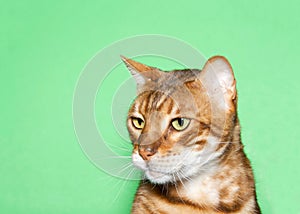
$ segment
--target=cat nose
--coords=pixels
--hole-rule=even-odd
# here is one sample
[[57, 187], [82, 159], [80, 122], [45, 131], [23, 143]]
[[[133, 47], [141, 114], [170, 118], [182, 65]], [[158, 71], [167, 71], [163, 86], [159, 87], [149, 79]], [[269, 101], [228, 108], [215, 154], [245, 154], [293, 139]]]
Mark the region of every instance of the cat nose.
[[151, 157], [152, 156], [156, 153], [155, 149], [150, 147], [141, 147], [143, 148], [139, 148], [139, 153], [141, 157], [145, 160], [149, 160]]

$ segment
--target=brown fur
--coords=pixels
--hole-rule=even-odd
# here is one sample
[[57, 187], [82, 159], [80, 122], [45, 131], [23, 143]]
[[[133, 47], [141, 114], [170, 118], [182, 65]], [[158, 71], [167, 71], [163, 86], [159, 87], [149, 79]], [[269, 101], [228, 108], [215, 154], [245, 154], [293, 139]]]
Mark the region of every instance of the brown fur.
[[[132, 209], [132, 214], [170, 213], [261, 213], [256, 198], [254, 179], [250, 163], [244, 152], [240, 137], [240, 127], [237, 115], [237, 96], [232, 68], [226, 59], [222, 57], [213, 57], [207, 63], [202, 70], [177, 70], [166, 73], [159, 70], [125, 58], [123, 59], [128, 68], [137, 79], [138, 91], [138, 96], [128, 113], [128, 129], [134, 146], [133, 155], [136, 165], [145, 171], [145, 178], [141, 182], [136, 194]], [[186, 129], [179, 131], [174, 129], [171, 124], [175, 118], [188, 118], [190, 122]], [[143, 129], [136, 129], [131, 122], [134, 117], [140, 117], [145, 121]]]

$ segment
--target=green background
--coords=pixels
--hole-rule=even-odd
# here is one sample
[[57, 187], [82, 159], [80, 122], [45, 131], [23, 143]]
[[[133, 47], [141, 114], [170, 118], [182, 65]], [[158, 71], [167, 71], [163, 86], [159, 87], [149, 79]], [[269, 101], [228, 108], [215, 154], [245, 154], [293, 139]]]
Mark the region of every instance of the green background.
[[[83, 153], [77, 141], [73, 127], [72, 114], [72, 102], [75, 86], [83, 67], [96, 52], [115, 41], [134, 35], [154, 33], [170, 35], [188, 42], [208, 57], [217, 54], [225, 55], [232, 63], [238, 84], [239, 100], [239, 112], [242, 128], [242, 135], [246, 151], [252, 162], [256, 176], [258, 197], [263, 213], [300, 213], [300, 181], [299, 111], [300, 107], [299, 92], [300, 14], [300, 1], [221, 0], [217, 1], [137, 1], [62, 1], [1, 1], [0, 12], [0, 98], [0, 211], [4, 213], [129, 213], [137, 182], [120, 180], [107, 175], [94, 166]], [[106, 134], [116, 135], [115, 130], [107, 128]], [[105, 109], [99, 109], [99, 115], [106, 114]]]

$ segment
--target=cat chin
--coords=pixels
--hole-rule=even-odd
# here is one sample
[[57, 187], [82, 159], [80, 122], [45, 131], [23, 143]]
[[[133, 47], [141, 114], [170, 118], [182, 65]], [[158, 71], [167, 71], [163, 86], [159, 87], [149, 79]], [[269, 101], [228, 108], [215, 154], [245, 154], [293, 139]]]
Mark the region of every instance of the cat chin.
[[169, 174], [167, 174], [159, 172], [148, 170], [146, 172], [145, 170], [145, 175], [148, 180], [152, 183], [159, 184], [163, 184], [169, 182], [173, 180], [173, 177]]

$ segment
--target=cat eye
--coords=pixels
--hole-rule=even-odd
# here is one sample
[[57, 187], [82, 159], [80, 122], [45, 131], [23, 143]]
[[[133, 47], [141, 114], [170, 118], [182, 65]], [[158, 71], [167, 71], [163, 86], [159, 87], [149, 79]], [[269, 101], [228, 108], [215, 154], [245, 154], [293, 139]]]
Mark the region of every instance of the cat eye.
[[144, 120], [140, 118], [132, 118], [132, 122], [133, 126], [137, 129], [143, 129], [145, 124]]
[[174, 129], [178, 131], [181, 131], [188, 127], [188, 126], [190, 123], [190, 119], [184, 118], [177, 118], [173, 120], [172, 120], [171, 124]]

